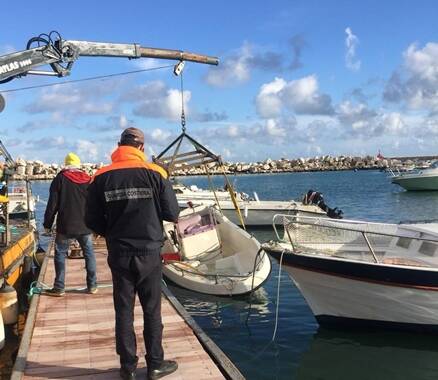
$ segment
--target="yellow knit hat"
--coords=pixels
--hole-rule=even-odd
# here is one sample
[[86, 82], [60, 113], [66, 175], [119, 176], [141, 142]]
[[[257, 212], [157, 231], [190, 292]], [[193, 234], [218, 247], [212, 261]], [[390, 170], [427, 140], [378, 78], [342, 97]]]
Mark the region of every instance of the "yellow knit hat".
[[64, 161], [65, 165], [70, 166], [75, 166], [79, 167], [81, 163], [80, 159], [75, 153], [71, 152], [67, 154]]

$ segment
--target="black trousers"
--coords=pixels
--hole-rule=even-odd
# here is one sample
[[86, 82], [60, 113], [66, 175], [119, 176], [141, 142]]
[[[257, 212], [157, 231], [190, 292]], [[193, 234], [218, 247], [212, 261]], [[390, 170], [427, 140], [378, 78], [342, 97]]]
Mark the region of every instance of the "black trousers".
[[113, 254], [108, 255], [108, 263], [112, 272], [114, 305], [116, 317], [115, 329], [116, 333], [116, 349], [120, 359], [121, 366], [130, 372], [136, 370], [138, 359], [136, 338], [134, 328], [134, 313], [135, 297], [137, 293], [143, 310], [144, 322], [144, 328], [143, 333], [146, 351], [146, 361], [148, 368], [158, 368], [163, 360], [162, 335], [163, 326], [161, 316], [161, 285], [162, 275], [160, 250], [155, 250], [141, 256], [117, 257]]

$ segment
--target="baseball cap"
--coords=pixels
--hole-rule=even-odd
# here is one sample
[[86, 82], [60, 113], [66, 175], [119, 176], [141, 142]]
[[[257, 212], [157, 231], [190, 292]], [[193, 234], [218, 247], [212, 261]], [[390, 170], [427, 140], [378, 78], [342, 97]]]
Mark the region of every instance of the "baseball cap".
[[131, 127], [124, 130], [121, 135], [120, 142], [122, 144], [129, 142], [133, 142], [141, 144], [144, 144], [144, 134], [140, 129], [133, 127]]

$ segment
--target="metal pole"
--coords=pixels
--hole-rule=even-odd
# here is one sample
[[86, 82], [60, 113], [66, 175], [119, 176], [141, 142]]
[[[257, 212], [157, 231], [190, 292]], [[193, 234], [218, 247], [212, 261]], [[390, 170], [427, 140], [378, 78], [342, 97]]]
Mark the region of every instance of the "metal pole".
[[371, 245], [366, 234], [364, 233], [366, 232], [362, 232], [362, 234], [372, 255], [374, 259], [375, 263], [379, 263], [379, 262]]
[[[9, 215], [9, 209], [8, 211], [9, 206], [9, 202], [5, 204], [5, 232], [6, 236], [5, 237], [5, 245], [6, 247], [9, 245], [10, 239], [10, 234]], [[6, 190], [5, 194], [8, 196], [8, 180], [6, 177], [6, 182], [5, 186]]]
[[164, 49], [158, 48], [140, 47], [139, 50], [141, 57], [151, 58], [168, 59], [194, 62], [207, 64], [212, 65], [218, 65], [219, 59], [215, 57], [177, 50]]
[[27, 210], [27, 220], [28, 228], [32, 227], [31, 226], [31, 219], [30, 200], [30, 192], [31, 194], [30, 183], [28, 178], [26, 175], [26, 192]]

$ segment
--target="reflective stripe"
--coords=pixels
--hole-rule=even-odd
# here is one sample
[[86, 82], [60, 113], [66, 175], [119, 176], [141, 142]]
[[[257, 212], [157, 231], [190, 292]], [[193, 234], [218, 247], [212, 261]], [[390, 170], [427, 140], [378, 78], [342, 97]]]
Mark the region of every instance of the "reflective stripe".
[[154, 171], [159, 173], [163, 178], [167, 179], [168, 177], [167, 172], [163, 168], [158, 165], [151, 163], [134, 160], [130, 160], [126, 161], [117, 162], [113, 163], [100, 169], [94, 174], [93, 179], [98, 176], [109, 171], [124, 169], [135, 168], [142, 168]]
[[152, 188], [127, 188], [125, 189], [120, 189], [108, 191], [104, 192], [106, 202], [110, 202], [122, 200], [137, 199], [152, 199]]

